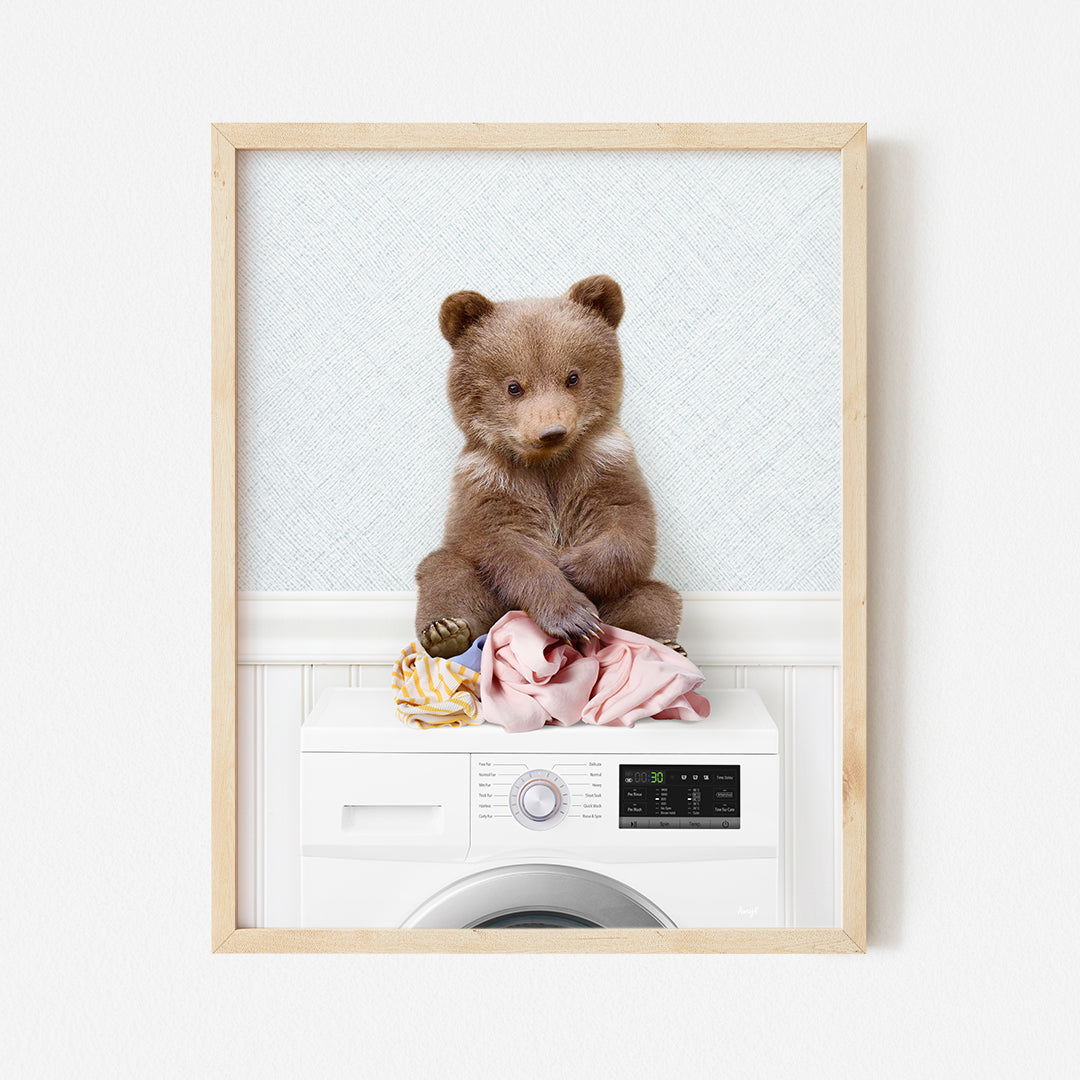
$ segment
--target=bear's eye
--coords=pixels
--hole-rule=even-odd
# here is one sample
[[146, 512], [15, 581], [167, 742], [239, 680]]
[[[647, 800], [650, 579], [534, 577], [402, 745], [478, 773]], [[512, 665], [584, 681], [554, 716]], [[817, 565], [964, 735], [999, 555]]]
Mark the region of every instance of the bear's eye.
[[566, 382], [566, 386], [569, 387], [575, 386], [579, 381], [579, 375], [576, 371], [572, 371], [568, 376]]
[[507, 388], [507, 392], [513, 397], [520, 397], [523, 393], [522, 387], [516, 382], [511, 382]]

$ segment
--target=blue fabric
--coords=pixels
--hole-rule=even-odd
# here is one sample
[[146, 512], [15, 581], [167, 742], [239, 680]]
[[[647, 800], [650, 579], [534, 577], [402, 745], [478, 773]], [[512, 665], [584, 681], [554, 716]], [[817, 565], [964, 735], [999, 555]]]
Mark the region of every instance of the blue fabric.
[[479, 672], [481, 668], [481, 657], [484, 643], [489, 635], [485, 634], [477, 638], [465, 652], [457, 656], [450, 658], [452, 662], [460, 664], [473, 671]]

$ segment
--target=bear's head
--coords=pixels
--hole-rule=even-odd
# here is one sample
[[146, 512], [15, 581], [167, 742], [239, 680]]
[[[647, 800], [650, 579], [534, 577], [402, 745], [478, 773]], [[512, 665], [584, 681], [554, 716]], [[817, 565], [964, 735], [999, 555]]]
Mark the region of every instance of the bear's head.
[[617, 423], [623, 384], [622, 361], [615, 330], [625, 310], [620, 286], [608, 276], [598, 275], [579, 281], [562, 297], [492, 302], [478, 292], [462, 291], [446, 297], [439, 314], [440, 329], [454, 350], [448, 378], [448, 393], [455, 420], [469, 440], [517, 461], [534, 466], [566, 454], [586, 433], [599, 433]]

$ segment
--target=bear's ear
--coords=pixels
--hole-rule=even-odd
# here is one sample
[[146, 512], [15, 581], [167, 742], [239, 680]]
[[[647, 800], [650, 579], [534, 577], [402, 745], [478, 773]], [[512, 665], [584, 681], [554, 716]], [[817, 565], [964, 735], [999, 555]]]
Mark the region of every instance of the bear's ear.
[[605, 275], [595, 275], [580, 281], [571, 287], [566, 295], [571, 300], [591, 309], [614, 328], [618, 326], [625, 309], [622, 293], [619, 285], [611, 278]]
[[448, 296], [442, 303], [439, 316], [439, 323], [442, 334], [452, 346], [456, 344], [462, 333], [473, 323], [494, 311], [495, 305], [480, 293], [473, 291], [459, 291]]

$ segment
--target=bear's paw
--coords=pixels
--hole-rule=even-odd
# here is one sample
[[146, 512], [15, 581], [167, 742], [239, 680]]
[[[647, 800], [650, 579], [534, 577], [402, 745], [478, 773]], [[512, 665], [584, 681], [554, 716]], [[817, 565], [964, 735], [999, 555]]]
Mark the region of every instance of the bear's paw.
[[561, 605], [552, 600], [542, 608], [535, 608], [527, 612], [535, 624], [549, 636], [572, 645], [581, 642], [598, 639], [602, 636], [603, 628], [597, 609], [587, 598], [578, 594], [581, 600], [572, 600]]
[[420, 636], [420, 645], [430, 656], [448, 659], [465, 652], [473, 640], [470, 624], [465, 620], [458, 618], [448, 618], [435, 621], [423, 630]]

